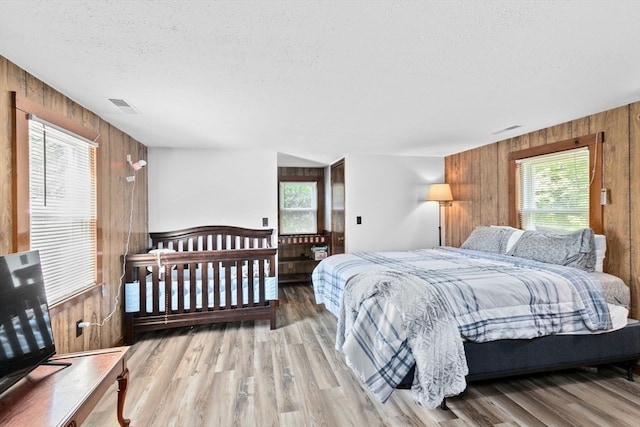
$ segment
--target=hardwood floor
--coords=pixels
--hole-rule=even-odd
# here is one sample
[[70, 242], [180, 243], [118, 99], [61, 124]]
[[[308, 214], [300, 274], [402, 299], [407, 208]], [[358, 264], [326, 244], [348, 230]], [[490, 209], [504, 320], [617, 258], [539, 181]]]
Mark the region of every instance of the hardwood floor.
[[[336, 320], [324, 307], [315, 304], [310, 286], [283, 286], [280, 290], [278, 329], [271, 332], [267, 321], [213, 325], [149, 333], [141, 336], [131, 350], [128, 364], [131, 374], [124, 415], [132, 420], [131, 427], [156, 426], [443, 426], [512, 426], [516, 425], [638, 426], [640, 418], [640, 379], [630, 383], [620, 368], [605, 368], [596, 373], [591, 370], [578, 370], [471, 384], [461, 396], [448, 399], [449, 410], [428, 410], [415, 404], [409, 390], [396, 390], [386, 404], [380, 404], [365, 391], [334, 348]], [[83, 426], [116, 426], [116, 386], [105, 394]]]

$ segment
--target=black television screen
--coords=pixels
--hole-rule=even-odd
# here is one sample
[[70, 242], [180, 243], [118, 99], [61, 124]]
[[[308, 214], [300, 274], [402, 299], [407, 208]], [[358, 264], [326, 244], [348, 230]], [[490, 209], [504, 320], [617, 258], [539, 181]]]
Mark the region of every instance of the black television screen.
[[55, 348], [38, 250], [0, 256], [0, 394], [6, 390], [40, 364], [46, 361], [55, 354]]

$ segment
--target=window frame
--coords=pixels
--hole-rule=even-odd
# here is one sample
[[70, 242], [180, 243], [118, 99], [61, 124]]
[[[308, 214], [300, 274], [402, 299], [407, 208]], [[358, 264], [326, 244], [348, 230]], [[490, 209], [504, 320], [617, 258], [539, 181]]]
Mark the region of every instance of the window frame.
[[[284, 175], [279, 177], [278, 182], [278, 235], [302, 235], [306, 234], [309, 235], [322, 234], [324, 227], [324, 181], [324, 177], [306, 176], [288, 176]], [[282, 226], [281, 228], [280, 201], [280, 186], [282, 182], [315, 182], [317, 191], [316, 198], [316, 222], [317, 220], [316, 229], [316, 233], [296, 233], [284, 234], [281, 232]]]
[[[528, 229], [527, 224], [531, 225], [536, 229], [540, 226], [564, 229], [577, 229], [589, 227], [589, 191], [592, 172], [589, 167], [590, 154], [587, 147], [579, 147], [574, 149], [517, 160], [517, 199], [519, 220], [523, 229]], [[538, 174], [543, 169], [547, 171], [556, 170], [561, 176], [562, 182], [569, 185], [559, 185], [557, 181], [552, 179], [546, 173]], [[548, 205], [548, 201], [545, 197], [557, 191], [564, 191], [564, 196]], [[544, 192], [542, 198], [538, 190], [548, 188], [549, 192]]]
[[589, 150], [589, 170], [593, 172], [593, 180], [590, 185], [589, 192], [589, 225], [596, 234], [604, 234], [603, 219], [603, 207], [600, 203], [600, 193], [603, 186], [603, 151], [604, 133], [601, 132], [529, 148], [509, 153], [509, 224], [517, 228], [521, 228], [520, 217], [518, 213], [517, 186], [517, 160], [565, 151], [585, 147]]
[[[13, 204], [13, 251], [18, 252], [30, 250], [30, 222], [29, 151], [29, 125], [28, 116], [32, 114], [58, 127], [100, 144], [100, 133], [86, 127], [19, 94], [13, 92], [13, 119], [14, 128], [12, 146], [13, 144]], [[54, 307], [74, 302], [92, 289], [99, 288], [103, 283], [101, 199], [100, 194], [101, 185], [100, 160], [101, 151], [98, 147], [95, 152], [96, 172], [96, 248], [95, 271], [95, 285], [52, 305]]]

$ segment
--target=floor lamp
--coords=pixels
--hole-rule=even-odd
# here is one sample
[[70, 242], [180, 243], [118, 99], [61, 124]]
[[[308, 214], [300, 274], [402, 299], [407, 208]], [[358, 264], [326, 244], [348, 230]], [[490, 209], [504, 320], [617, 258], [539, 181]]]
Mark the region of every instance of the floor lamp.
[[439, 234], [439, 246], [442, 246], [442, 232], [441, 213], [442, 207], [451, 206], [453, 200], [451, 190], [449, 184], [442, 183], [440, 184], [432, 184], [430, 185], [427, 197], [427, 201], [437, 201], [439, 204], [439, 220], [438, 224]]

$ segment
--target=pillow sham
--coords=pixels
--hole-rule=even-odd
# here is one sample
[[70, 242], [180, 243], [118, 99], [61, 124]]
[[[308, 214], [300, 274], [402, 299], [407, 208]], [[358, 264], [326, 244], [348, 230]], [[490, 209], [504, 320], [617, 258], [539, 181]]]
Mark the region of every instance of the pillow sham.
[[525, 231], [508, 254], [519, 257], [547, 263], [569, 266], [591, 272], [595, 270], [596, 259], [594, 237], [593, 229], [586, 228], [571, 233], [561, 234], [551, 232], [531, 231]]
[[524, 230], [509, 226], [505, 226], [491, 225], [491, 227], [498, 228], [503, 228], [508, 230], [512, 230], [513, 232], [509, 238], [505, 249], [505, 253], [509, 251], [515, 244], [517, 242], [524, 232]]
[[509, 240], [515, 229], [512, 228], [500, 227], [478, 226], [473, 230], [469, 236], [461, 246], [462, 249], [466, 249], [487, 252], [498, 253], [502, 254], [506, 253]]
[[[594, 234], [594, 248], [595, 252], [596, 260], [594, 268], [596, 272], [603, 272], [603, 267], [604, 259], [606, 255], [606, 236], [604, 235]], [[573, 231], [569, 230], [561, 229], [551, 227], [541, 226], [537, 226], [536, 229], [538, 231], [554, 234], [569, 234]]]

